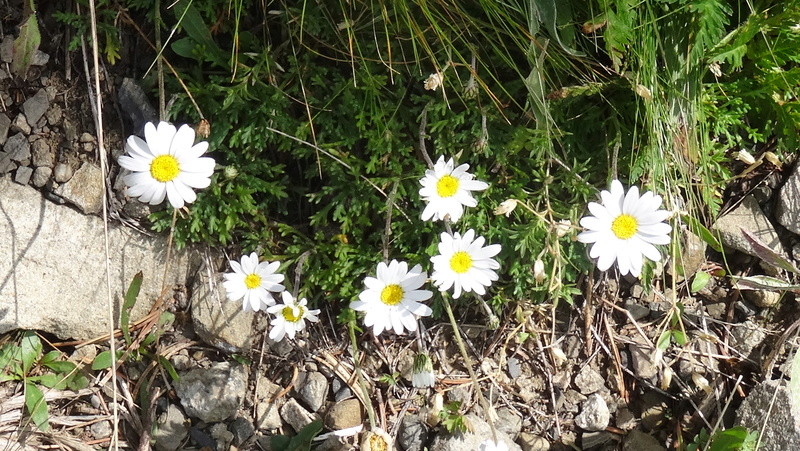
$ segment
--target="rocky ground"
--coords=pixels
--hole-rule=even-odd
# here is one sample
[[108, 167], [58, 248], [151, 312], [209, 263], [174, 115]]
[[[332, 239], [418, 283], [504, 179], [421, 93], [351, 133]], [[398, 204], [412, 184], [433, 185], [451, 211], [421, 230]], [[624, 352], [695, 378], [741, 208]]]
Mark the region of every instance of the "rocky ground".
[[[121, 197], [114, 166], [108, 172], [112, 279], [119, 294], [140, 270], [144, 272], [144, 287], [131, 316], [134, 341], [116, 340], [128, 352], [118, 375], [121, 444], [134, 449], [150, 442], [158, 449], [271, 449], [270, 437], [280, 434], [292, 436], [316, 419], [323, 420], [325, 434], [365, 423], [364, 401], [375, 406], [379, 422], [402, 450], [472, 450], [490, 434], [487, 419], [492, 421], [511, 450], [584, 449], [656, 450], [684, 446], [701, 430], [741, 424], [763, 432], [762, 449], [800, 449], [800, 423], [792, 413], [784, 380], [789, 375], [785, 357], [795, 351], [798, 313], [794, 294], [737, 289], [718, 270], [729, 267], [736, 275], [789, 275], [761, 261], [762, 252], [741, 233], [744, 228], [780, 255], [797, 260], [800, 255], [800, 173], [765, 161], [756, 166], [733, 168], [746, 175], [733, 181], [726, 194], [726, 210], [711, 228], [720, 235], [724, 253], [710, 248], [688, 229], [676, 234], [682, 241], [681, 267], [690, 275], [702, 270], [713, 277], [694, 294], [671, 262], [655, 285], [646, 289], [636, 281], [601, 275], [581, 281], [584, 293], [573, 305], [520, 305], [508, 308], [499, 329], [489, 330], [474, 312], [461, 312], [462, 330], [480, 376], [479, 388], [471, 384], [447, 323], [431, 320], [423, 337], [439, 376], [433, 390], [412, 389], [409, 377], [417, 343], [410, 337], [376, 339], [366, 333], [359, 336], [363, 367], [369, 377], [369, 399], [360, 399], [346, 332], [326, 311], [307, 336], [293, 342], [269, 342], [265, 316], [241, 312], [240, 305], [226, 301], [219, 274], [226, 269], [221, 254], [207, 249], [186, 250], [171, 257], [165, 290], [161, 290], [167, 244], [165, 238], [139, 232], [149, 207]], [[15, 380], [0, 384], [0, 441], [4, 449], [58, 447], [77, 450], [108, 446], [112, 432], [113, 391], [107, 370], [87, 371], [98, 355], [108, 348], [103, 265], [102, 179], [93, 115], [84, 75], [68, 72], [63, 43], [42, 46], [25, 78], [10, 75], [12, 34], [0, 41], [0, 237], [0, 249], [0, 332], [4, 343], [15, 339], [16, 329], [33, 329], [90, 374], [91, 382], [85, 390], [47, 390], [51, 431], [36, 431], [23, 414], [23, 384]], [[155, 115], [135, 80], [105, 73], [106, 145], [113, 163], [132, 122]], [[464, 434], [449, 434], [438, 420], [437, 403], [459, 401], [471, 430]], [[670, 321], [679, 302], [684, 306], [680, 317], [688, 338], [685, 347], [675, 342], [658, 350], [657, 343], [665, 330], [680, 328]], [[356, 438], [331, 435], [315, 442], [318, 450], [354, 449]], [[476, 401], [477, 388], [491, 401], [494, 413], [485, 412]], [[158, 339], [147, 345], [137, 341], [153, 333]]]

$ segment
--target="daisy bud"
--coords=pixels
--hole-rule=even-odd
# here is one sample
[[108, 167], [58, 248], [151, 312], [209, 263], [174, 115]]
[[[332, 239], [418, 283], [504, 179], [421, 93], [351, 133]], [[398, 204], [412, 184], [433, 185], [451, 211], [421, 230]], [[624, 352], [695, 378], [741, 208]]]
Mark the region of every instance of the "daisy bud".
[[473, 99], [477, 96], [478, 92], [478, 88], [476, 80], [472, 75], [468, 80], [466, 85], [464, 89], [464, 97], [468, 99]]
[[756, 160], [755, 159], [749, 152], [743, 149], [740, 149], [736, 155], [736, 159], [748, 165], [750, 165], [754, 164]]
[[557, 237], [560, 238], [565, 236], [569, 233], [572, 228], [572, 224], [570, 220], [565, 219], [556, 223], [555, 230]]
[[667, 390], [671, 384], [672, 379], [674, 373], [670, 367], [665, 367], [662, 371], [661, 379], [660, 384], [660, 388], [663, 390]]
[[697, 387], [703, 390], [707, 394], [711, 394], [712, 390], [708, 380], [702, 375], [694, 371], [691, 375], [692, 380]]
[[518, 200], [511, 198], [504, 201], [493, 210], [495, 215], [504, 215], [508, 218], [515, 208], [516, 208]]
[[425, 80], [424, 85], [424, 89], [433, 91], [437, 89], [442, 83], [443, 79], [443, 74], [436, 72], [438, 73], [433, 73], [429, 75], [429, 77]]
[[538, 259], [534, 262], [533, 269], [533, 274], [534, 278], [537, 283], [542, 283], [546, 278], [544, 262], [540, 259]]
[[416, 388], [424, 388], [433, 387], [436, 379], [433, 370], [432, 362], [427, 354], [424, 353], [420, 353], [415, 356], [412, 374], [412, 385]]

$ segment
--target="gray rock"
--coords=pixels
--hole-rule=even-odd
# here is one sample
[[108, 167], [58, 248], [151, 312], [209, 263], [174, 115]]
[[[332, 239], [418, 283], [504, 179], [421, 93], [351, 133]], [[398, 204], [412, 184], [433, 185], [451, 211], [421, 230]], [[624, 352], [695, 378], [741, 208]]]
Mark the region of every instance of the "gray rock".
[[92, 435], [96, 438], [103, 438], [111, 436], [113, 431], [112, 427], [111, 422], [106, 420], [97, 422], [90, 425], [89, 429]]
[[243, 417], [237, 417], [229, 426], [229, 430], [233, 435], [233, 445], [240, 446], [254, 434], [255, 430], [253, 424], [247, 419]]
[[11, 122], [9, 118], [7, 117], [5, 113], [0, 113], [0, 146], [2, 146], [5, 142], [10, 128]]
[[575, 418], [575, 424], [582, 429], [589, 431], [599, 431], [603, 430], [608, 426], [610, 419], [610, 412], [607, 403], [600, 395], [595, 393], [589, 396], [582, 406], [581, 412]]
[[77, 207], [85, 214], [96, 214], [102, 212], [103, 202], [103, 175], [101, 169], [93, 164], [85, 162], [74, 174], [69, 180], [56, 188], [55, 193]]
[[306, 373], [302, 373], [297, 385], [299, 398], [312, 412], [317, 412], [323, 405], [327, 397], [329, 384], [327, 378], [322, 374], [318, 372], [310, 372]]
[[234, 434], [228, 430], [224, 423], [217, 423], [212, 426], [210, 430], [211, 437], [216, 441], [216, 449], [229, 449], [230, 445], [234, 438]]
[[630, 313], [632, 318], [637, 321], [644, 318], [650, 314], [650, 308], [646, 306], [642, 305], [637, 302], [628, 301], [624, 304], [624, 308]]
[[507, 360], [507, 368], [509, 376], [513, 379], [518, 378], [522, 373], [522, 371], [519, 359], [512, 357]]
[[53, 174], [54, 180], [58, 183], [64, 183], [68, 181], [72, 177], [74, 172], [71, 166], [65, 163], [59, 163], [55, 165]]
[[633, 430], [627, 434], [624, 440], [623, 447], [622, 446], [623, 451], [666, 451], [666, 448], [654, 437], [638, 430]]
[[588, 449], [601, 446], [614, 440], [616, 436], [610, 432], [602, 431], [597, 431], [595, 432], [589, 432], [581, 434], [581, 443], [582, 449]]
[[773, 291], [759, 290], [743, 290], [742, 293], [746, 299], [757, 307], [766, 308], [770, 308], [775, 306], [778, 304], [782, 297], [781, 293]]
[[255, 402], [256, 408], [255, 427], [260, 430], [274, 430], [280, 428], [282, 424], [279, 409], [282, 404], [283, 398], [275, 400], [275, 396], [283, 389], [263, 375], [259, 375]]
[[61, 125], [63, 118], [63, 111], [58, 103], [53, 103], [50, 107], [45, 114], [46, 119], [48, 124], [52, 126]]
[[124, 78], [118, 91], [118, 100], [122, 111], [128, 116], [127, 118], [133, 126], [135, 135], [142, 136], [145, 123], [150, 122], [155, 122], [159, 119], [156, 110], [149, 102], [147, 95], [134, 79], [130, 78]]
[[200, 338], [205, 342], [219, 348], [228, 353], [237, 353], [249, 350], [255, 336], [255, 331], [253, 327], [254, 313], [243, 311], [241, 302], [228, 301], [220, 273], [209, 279], [205, 271], [201, 271], [193, 284], [191, 300], [192, 310], [192, 319], [195, 331]]
[[290, 398], [280, 409], [281, 418], [293, 428], [295, 432], [299, 432], [304, 427], [312, 422], [316, 419], [314, 415], [301, 406], [294, 398]]
[[405, 415], [402, 419], [397, 438], [397, 443], [403, 451], [422, 451], [425, 444], [428, 441], [429, 429], [424, 420], [421, 420], [418, 415]]
[[751, 233], [766, 245], [782, 255], [785, 255], [776, 231], [762, 211], [756, 200], [751, 196], [745, 196], [738, 207], [721, 218], [712, 226], [712, 230], [719, 233], [722, 243], [726, 246], [753, 256], [757, 256], [751, 245], [743, 235], [742, 229]]
[[161, 451], [172, 451], [180, 449], [182, 443], [188, 435], [189, 429], [189, 423], [180, 408], [173, 404], [169, 404], [165, 412], [158, 416], [152, 437], [155, 444], [155, 449]]
[[22, 133], [25, 135], [29, 135], [32, 130], [24, 115], [25, 114], [18, 114], [13, 122], [10, 127], [12, 132], [17, 132]]
[[789, 230], [796, 234], [800, 234], [800, 165], [795, 165], [790, 176], [787, 179], [778, 196], [776, 211], [776, 218], [778, 222]]
[[14, 39], [13, 35], [5, 35], [3, 39], [0, 43], [0, 61], [7, 63], [11, 63], [13, 59], [13, 43]]
[[197, 368], [181, 375], [180, 379], [174, 383], [176, 391], [187, 414], [208, 423], [223, 421], [235, 415], [238, 408], [245, 396], [247, 385], [247, 375], [244, 368], [238, 365], [232, 366], [229, 362], [213, 363], [210, 368]]
[[332, 430], [338, 430], [353, 427], [363, 423], [362, 407], [360, 401], [355, 398], [345, 400], [335, 403], [328, 411], [324, 420], [326, 426]]
[[638, 343], [629, 343], [628, 348], [632, 358], [632, 364], [635, 375], [644, 379], [651, 379], [655, 377], [657, 373], [657, 368], [652, 364], [651, 357], [652, 351], [649, 344]]
[[9, 137], [4, 145], [4, 151], [9, 154], [10, 159], [17, 162], [21, 162], [31, 157], [30, 146], [26, 137], [22, 133], [18, 133], [10, 137]]
[[752, 352], [766, 339], [767, 335], [765, 329], [750, 318], [743, 322], [732, 326], [731, 335], [733, 342], [733, 347], [746, 357], [750, 357]]
[[[56, 205], [44, 199], [34, 187], [18, 185], [7, 179], [0, 180], [0, 236], [6, 237], [0, 243], [0, 281], [0, 334], [16, 329], [34, 329], [46, 331], [64, 339], [84, 340], [102, 335], [109, 330], [109, 320], [106, 309], [97, 307], [106, 304], [106, 267], [104, 255], [104, 225], [100, 217], [83, 215], [69, 207]], [[109, 264], [115, 312], [120, 310], [122, 302], [120, 294], [126, 290], [137, 272], [143, 271], [144, 277], [138, 300], [132, 311], [130, 321], [137, 321], [147, 315], [155, 300], [161, 295], [166, 251], [166, 237], [148, 237], [128, 228], [111, 224], [109, 228], [110, 254]], [[195, 253], [184, 250], [173, 252], [166, 281], [167, 285], [184, 284], [197, 269], [200, 257]]]
[[546, 439], [540, 436], [527, 432], [522, 432], [519, 437], [518, 441], [521, 447], [522, 451], [549, 451], [551, 446], [550, 442]]
[[727, 310], [727, 304], [724, 302], [717, 302], [715, 303], [706, 304], [705, 306], [707, 314], [712, 318], [718, 320], [722, 320], [726, 314]]
[[585, 365], [578, 373], [575, 377], [574, 382], [580, 393], [587, 395], [594, 393], [601, 389], [604, 385], [605, 381], [601, 374], [589, 365]]
[[0, 151], [0, 175], [13, 171], [17, 166], [11, 159], [10, 154], [4, 151]]
[[40, 89], [35, 95], [27, 99], [22, 105], [22, 109], [29, 124], [34, 126], [49, 108], [49, 99], [45, 89]]
[[623, 406], [618, 408], [615, 417], [615, 421], [617, 428], [624, 430], [630, 430], [636, 427], [637, 423], [637, 419], [631, 410], [627, 406]]
[[52, 175], [52, 169], [49, 167], [38, 167], [34, 170], [32, 178], [32, 182], [35, 187], [40, 188], [44, 187], [50, 179]]
[[494, 424], [496, 429], [505, 433], [511, 438], [515, 440], [519, 434], [522, 428], [522, 417], [509, 408], [503, 407], [496, 409], [497, 419]]
[[666, 415], [669, 410], [665, 397], [658, 393], [653, 391], [648, 391], [642, 396], [641, 413], [640, 417], [642, 426], [647, 430], [654, 430], [662, 426], [667, 419]]
[[17, 168], [15, 175], [14, 181], [19, 184], [26, 185], [30, 182], [34, 170], [29, 167], [25, 166], [21, 166]]
[[338, 378], [333, 376], [331, 383], [331, 389], [334, 393], [334, 398], [335, 402], [339, 402], [349, 398], [353, 396], [352, 392], [349, 387]]
[[37, 49], [34, 53], [31, 58], [31, 63], [30, 61], [31, 66], [44, 66], [49, 62], [50, 56], [46, 53], [42, 51]]
[[33, 165], [37, 167], [53, 167], [55, 159], [55, 154], [49, 145], [46, 139], [42, 138], [35, 140], [32, 144], [31, 154]]
[[[471, 425], [471, 430], [467, 432], [458, 434], [451, 434], [444, 432], [437, 434], [433, 440], [430, 447], [430, 451], [454, 451], [477, 450], [481, 442], [493, 436], [489, 424], [479, 417], [472, 414], [468, 414], [464, 416], [467, 423]], [[497, 430], [497, 440], [502, 442], [508, 447], [509, 451], [521, 451], [521, 448], [503, 432]]]

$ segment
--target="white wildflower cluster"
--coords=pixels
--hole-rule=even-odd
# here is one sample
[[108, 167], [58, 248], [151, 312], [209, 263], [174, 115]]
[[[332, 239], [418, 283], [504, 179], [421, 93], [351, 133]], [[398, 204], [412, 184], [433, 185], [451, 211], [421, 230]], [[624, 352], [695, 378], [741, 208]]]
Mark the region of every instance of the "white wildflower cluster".
[[[126, 154], [119, 157], [118, 161], [121, 167], [130, 172], [122, 177], [127, 187], [126, 194], [150, 205], [158, 205], [166, 199], [173, 208], [179, 209], [196, 200], [194, 189], [207, 188], [210, 184], [216, 162], [211, 158], [201, 156], [209, 149], [206, 141], [195, 142], [195, 131], [186, 124], [177, 129], [174, 125], [162, 121], [158, 124], [148, 123], [144, 126], [145, 141], [136, 136], [130, 136], [125, 145]], [[306, 321], [317, 322], [320, 311], [308, 309], [306, 299], [295, 300], [282, 284], [284, 276], [276, 272], [281, 264], [277, 262], [260, 261], [257, 254], [253, 252], [229, 263], [233, 272], [224, 274], [224, 285], [228, 298], [233, 301], [243, 301], [243, 311], [266, 311], [273, 315], [269, 337], [278, 342], [287, 336], [293, 339], [297, 333], [304, 330]], [[280, 293], [282, 303], [278, 304], [272, 295]]]

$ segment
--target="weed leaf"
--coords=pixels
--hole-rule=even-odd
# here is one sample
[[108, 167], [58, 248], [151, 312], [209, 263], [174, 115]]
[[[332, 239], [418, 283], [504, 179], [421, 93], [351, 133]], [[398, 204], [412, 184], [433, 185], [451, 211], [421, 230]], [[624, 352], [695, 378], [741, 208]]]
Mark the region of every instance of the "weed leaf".
[[695, 276], [691, 284], [690, 290], [692, 293], [696, 293], [701, 290], [707, 285], [711, 278], [710, 274], [703, 271], [698, 271]]
[[795, 291], [800, 290], [800, 285], [796, 284], [792, 284], [780, 279], [774, 277], [762, 275], [752, 276], [741, 276], [729, 275], [735, 282], [738, 289], [766, 290]]
[[20, 77], [24, 77], [31, 63], [33, 55], [39, 47], [41, 40], [37, 19], [35, 14], [31, 14], [25, 22], [20, 28], [20, 35], [14, 40], [13, 47], [13, 57], [11, 65], [11, 69], [13, 73]]
[[45, 431], [49, 428], [48, 417], [48, 408], [42, 392], [33, 382], [25, 382], [25, 405], [32, 421], [40, 430]]
[[[104, 351], [97, 355], [94, 360], [92, 364], [92, 369], [97, 370], [106, 369], [111, 367], [111, 350], [107, 351]], [[117, 362], [123, 354], [123, 351], [117, 351]]]
[[142, 271], [139, 271], [133, 278], [124, 297], [124, 301], [120, 315], [120, 323], [122, 332], [125, 340], [128, 345], [131, 345], [130, 331], [130, 326], [129, 322], [130, 318], [130, 313], [136, 302], [141, 287], [143, 276]]
[[22, 370], [24, 374], [27, 374], [30, 370], [35, 362], [38, 361], [42, 351], [42, 345], [38, 336], [34, 333], [30, 331], [23, 332], [23, 334], [20, 346], [21, 350]]
[[752, 233], [742, 228], [741, 231], [743, 235], [750, 244], [757, 257], [771, 265], [795, 274], [800, 273], [800, 270], [790, 261], [785, 257], [768, 246]]

